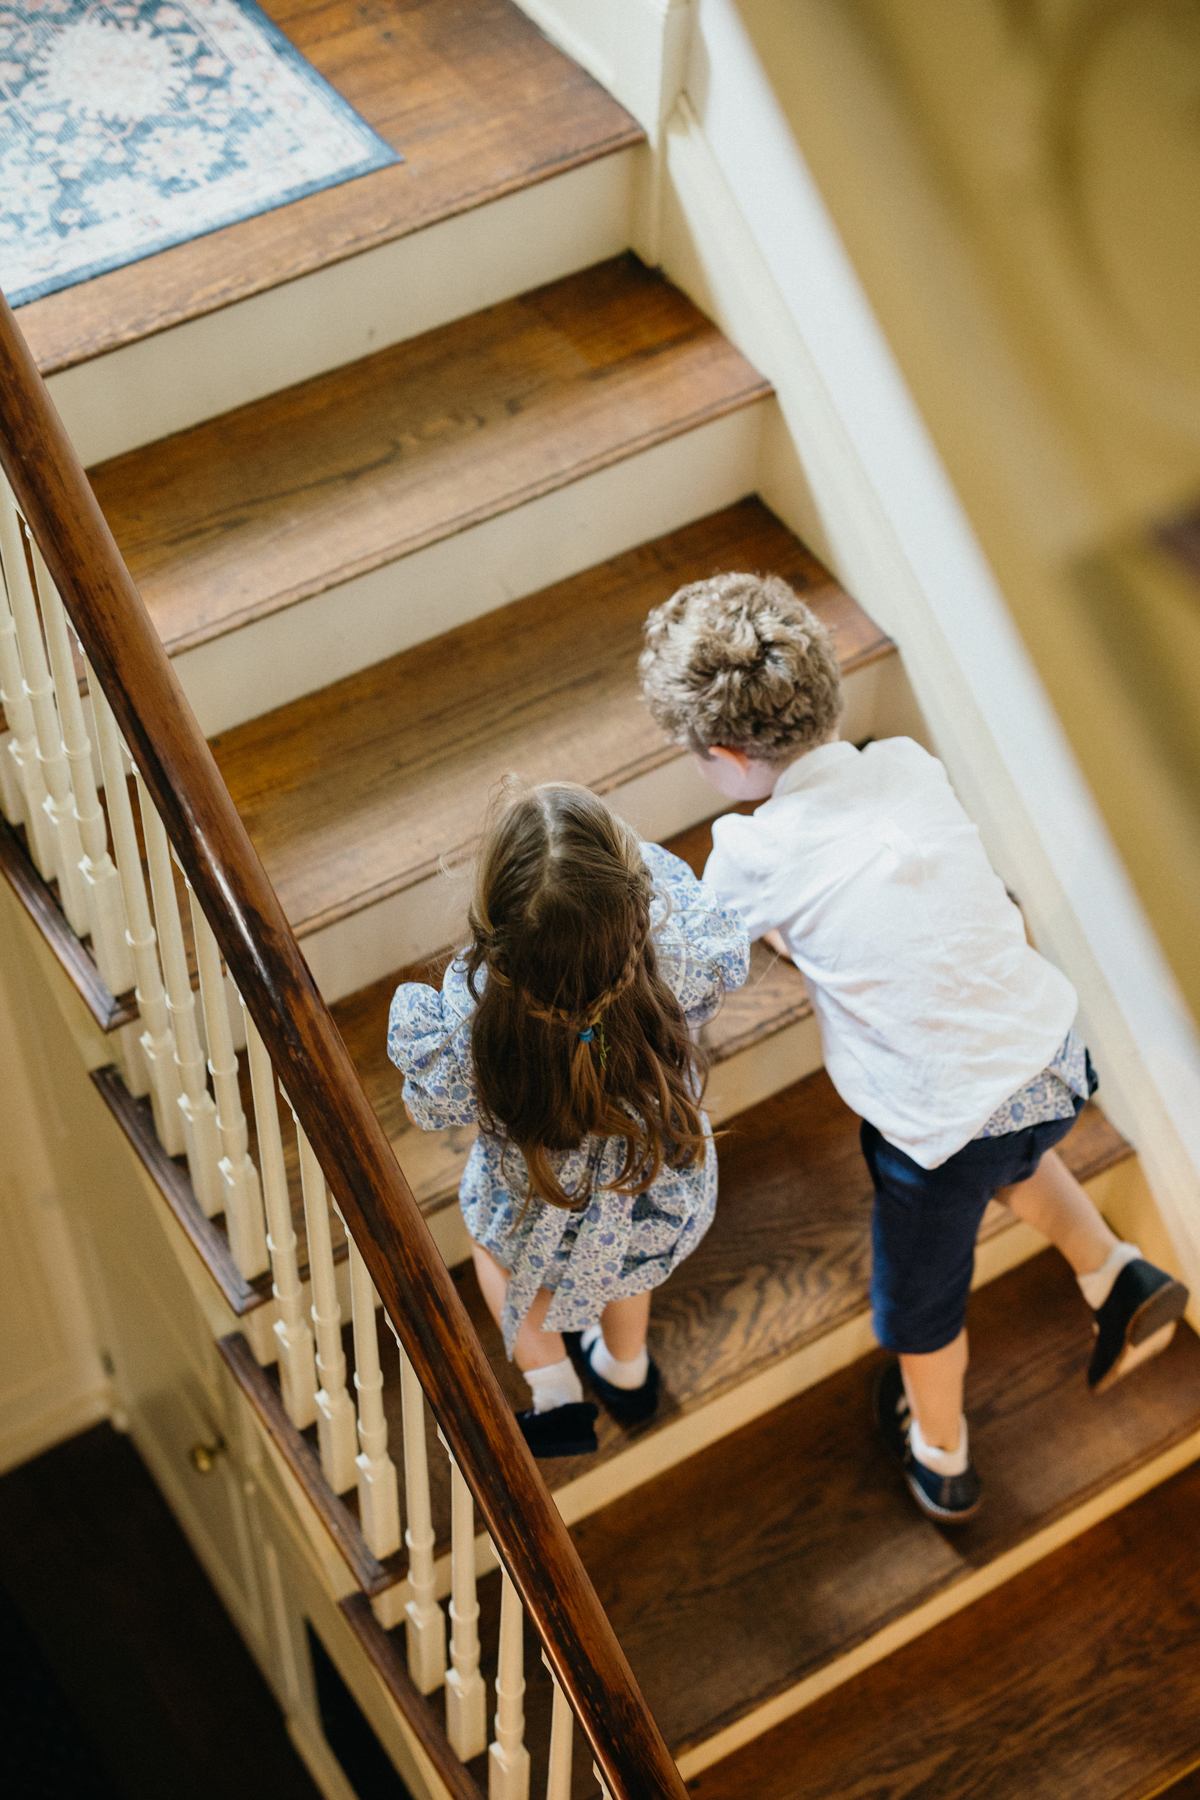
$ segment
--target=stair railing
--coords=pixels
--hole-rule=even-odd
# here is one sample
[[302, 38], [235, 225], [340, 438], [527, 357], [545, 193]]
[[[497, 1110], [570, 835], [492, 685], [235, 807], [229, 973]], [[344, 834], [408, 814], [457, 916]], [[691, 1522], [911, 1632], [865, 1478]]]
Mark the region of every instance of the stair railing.
[[[363, 1537], [378, 1558], [400, 1549], [399, 1481], [388, 1444], [375, 1306], [380, 1299], [401, 1360], [406, 1581], [401, 1591], [410, 1677], [425, 1695], [445, 1683], [448, 1741], [463, 1762], [488, 1748], [476, 1588], [478, 1511], [502, 1569], [495, 1732], [488, 1758], [490, 1800], [527, 1800], [531, 1773], [523, 1736], [523, 1608], [535, 1624], [555, 1689], [546, 1800], [569, 1800], [573, 1711], [590, 1743], [601, 1793], [615, 1800], [683, 1799], [686, 1790], [495, 1377], [123, 561], [12, 314], [0, 295], [0, 696], [0, 812], [16, 828], [113, 995], [135, 984], [138, 1018], [118, 1033], [121, 1072], [132, 1095], [146, 1097], [158, 1140], [169, 1156], [185, 1155], [195, 1198], [209, 1216], [223, 1215], [233, 1257], [246, 1280], [271, 1270], [281, 1399], [297, 1428], [316, 1423], [322, 1470], [336, 1493], [356, 1486]], [[450, 1460], [452, 1573], [449, 1624], [437, 1598], [426, 1408]], [[355, 1362], [353, 1398], [347, 1384], [336, 1263], [346, 1235]], [[294, 1226], [289, 1163], [303, 1192], [305, 1268]]]

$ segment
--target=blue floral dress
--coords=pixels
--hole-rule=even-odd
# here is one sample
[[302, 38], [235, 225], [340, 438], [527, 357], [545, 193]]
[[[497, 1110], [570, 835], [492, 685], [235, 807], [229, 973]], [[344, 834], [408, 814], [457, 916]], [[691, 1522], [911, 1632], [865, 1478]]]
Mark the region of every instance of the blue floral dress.
[[[579, 1212], [569, 1212], [532, 1197], [522, 1216], [527, 1184], [524, 1158], [503, 1137], [481, 1133], [473, 1146], [459, 1189], [466, 1229], [511, 1275], [501, 1321], [510, 1358], [518, 1330], [540, 1286], [555, 1293], [544, 1323], [547, 1330], [581, 1330], [597, 1322], [606, 1303], [657, 1287], [696, 1246], [711, 1223], [717, 1196], [717, 1162], [706, 1117], [708, 1148], [702, 1167], [663, 1170], [646, 1192], [633, 1198], [610, 1191], [625, 1159], [623, 1138], [587, 1138], [577, 1150], [558, 1153], [552, 1165], [568, 1195], [591, 1183], [591, 1201]], [[657, 845], [645, 844], [642, 853], [653, 878], [652, 920], [659, 972], [678, 999], [689, 1025], [699, 1028], [715, 1014], [725, 991], [740, 988], [749, 969], [747, 928], [684, 863]], [[461, 959], [447, 969], [441, 992], [417, 982], [399, 986], [390, 1005], [388, 1055], [405, 1076], [404, 1099], [417, 1125], [426, 1130], [477, 1122], [478, 1108], [471, 1056], [470, 1021], [474, 1006]]]

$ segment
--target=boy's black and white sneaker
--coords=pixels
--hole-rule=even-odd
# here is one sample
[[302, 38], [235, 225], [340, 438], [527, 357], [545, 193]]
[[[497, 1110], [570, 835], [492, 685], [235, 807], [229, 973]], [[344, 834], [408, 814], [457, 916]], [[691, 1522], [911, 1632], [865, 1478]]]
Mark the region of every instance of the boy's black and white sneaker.
[[545, 1459], [590, 1454], [599, 1450], [595, 1428], [598, 1409], [593, 1402], [572, 1402], [541, 1413], [529, 1410], [516, 1413], [517, 1421], [534, 1458]]
[[598, 1375], [592, 1366], [590, 1350], [583, 1347], [581, 1334], [564, 1334], [582, 1363], [588, 1382], [614, 1420], [625, 1427], [644, 1423], [654, 1416], [659, 1403], [661, 1388], [660, 1372], [652, 1357], [648, 1359], [648, 1369], [645, 1381], [636, 1389], [620, 1388]]
[[1088, 1384], [1096, 1394], [1104, 1391], [1133, 1369], [1167, 1348], [1173, 1336], [1176, 1322], [1183, 1315], [1190, 1295], [1186, 1286], [1143, 1258], [1135, 1258], [1119, 1270], [1107, 1299], [1093, 1314], [1096, 1342], [1088, 1373]]
[[882, 1371], [875, 1388], [875, 1416], [884, 1444], [899, 1465], [914, 1499], [925, 1514], [941, 1525], [957, 1525], [973, 1517], [981, 1504], [981, 1483], [972, 1465], [959, 1475], [942, 1475], [920, 1463], [913, 1454], [910, 1441], [911, 1415], [898, 1360], [893, 1360]]

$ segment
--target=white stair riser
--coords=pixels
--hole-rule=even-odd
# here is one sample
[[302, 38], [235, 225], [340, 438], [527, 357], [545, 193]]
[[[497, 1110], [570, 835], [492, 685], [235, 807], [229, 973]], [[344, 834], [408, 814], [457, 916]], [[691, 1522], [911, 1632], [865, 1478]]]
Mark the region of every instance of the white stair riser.
[[525, 189], [50, 376], [51, 393], [85, 466], [107, 459], [619, 254], [630, 244], [637, 148], [622, 150]]
[[753, 404], [576, 480], [366, 574], [173, 657], [174, 666], [207, 736], [230, 728], [570, 576], [720, 509], [753, 492], [761, 428], [770, 400]]
[[[303, 952], [327, 1002], [341, 999], [394, 969], [433, 953], [464, 930], [471, 872], [466, 870], [452, 874], [438, 873], [326, 927], [300, 936]], [[667, 838], [711, 816], [719, 802], [689, 756], [680, 755], [649, 773], [605, 793], [609, 803], [647, 839]], [[857, 690], [861, 682], [876, 688], [878, 663], [851, 675], [847, 681], [847, 717], [868, 718], [864, 735], [875, 732], [865, 708], [859, 709]], [[487, 796], [480, 794], [481, 813]]]

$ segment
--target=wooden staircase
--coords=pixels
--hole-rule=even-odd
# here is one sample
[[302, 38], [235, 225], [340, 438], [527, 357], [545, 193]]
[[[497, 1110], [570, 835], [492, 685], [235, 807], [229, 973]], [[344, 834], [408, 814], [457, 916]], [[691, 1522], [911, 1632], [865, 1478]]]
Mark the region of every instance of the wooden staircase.
[[[773, 570], [794, 583], [831, 627], [846, 680], [848, 738], [924, 731], [895, 648], [759, 495], [778, 417], [769, 386], [684, 295], [627, 250], [637, 126], [503, 0], [437, 0], [346, 15], [311, 1], [270, 9], [289, 35], [405, 156], [405, 163], [23, 308], [22, 324], [82, 442], [103, 445], [91, 473], [97, 496], [508, 1399], [528, 1404], [477, 1290], [454, 1194], [471, 1134], [414, 1130], [384, 1046], [387, 1005], [397, 980], [436, 976], [466, 914], [463, 877], [489, 791], [506, 771], [587, 782], [643, 832], [703, 867], [712, 797], [685, 757], [662, 741], [637, 696], [634, 666], [644, 614], [682, 583], [729, 566]], [[1186, 1325], [1167, 1354], [1098, 1401], [1085, 1388], [1090, 1320], [1063, 1262], [998, 1206], [980, 1231], [968, 1405], [986, 1510], [953, 1537], [917, 1514], [870, 1425], [869, 1184], [852, 1117], [821, 1070], [819, 1039], [799, 974], [757, 945], [749, 980], [709, 1028], [711, 1115], [720, 1125], [721, 1201], [710, 1235], [655, 1298], [650, 1340], [666, 1389], [657, 1419], [630, 1433], [602, 1415], [598, 1456], [540, 1465], [682, 1773], [703, 1799], [805, 1800], [869, 1794], [1147, 1800], [1200, 1758], [1193, 1533], [1200, 1485], [1200, 1344]], [[394, 1607], [409, 1557], [374, 1557], [360, 1529], [355, 1495], [332, 1492], [306, 1432], [287, 1418], [273, 1364], [271, 1277], [240, 1274], [219, 1214], [207, 1218], [139, 1100], [110, 1066], [93, 1078], [218, 1296], [222, 1361], [342, 1569], [341, 1605], [367, 1672], [435, 1744], [441, 1708], [411, 1688]], [[1119, 1224], [1144, 1207], [1135, 1153], [1092, 1104], [1064, 1145], [1066, 1160]], [[134, 1015], [94, 983], [13, 831], [6, 831], [5, 870], [110, 1032]], [[526, 1740], [543, 1779], [551, 1701], [528, 1617]], [[449, 1589], [450, 1473], [428, 1424], [439, 1582]], [[234, 330], [263, 355], [247, 380], [245, 351], [206, 386], [193, 364]], [[481, 1637], [495, 1650], [501, 1577], [481, 1535]], [[395, 1348], [379, 1316], [390, 1442], [403, 1434]], [[183, 368], [177, 388], [141, 409], [129, 397], [173, 351]], [[291, 1139], [287, 1172], [302, 1279], [308, 1275], [299, 1165]], [[483, 1761], [442, 1778], [460, 1796], [488, 1779]], [[574, 1793], [595, 1793], [589, 1757], [577, 1752]]]

